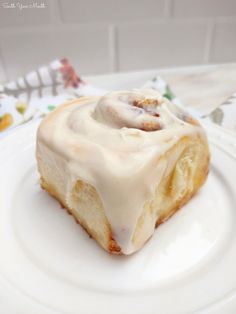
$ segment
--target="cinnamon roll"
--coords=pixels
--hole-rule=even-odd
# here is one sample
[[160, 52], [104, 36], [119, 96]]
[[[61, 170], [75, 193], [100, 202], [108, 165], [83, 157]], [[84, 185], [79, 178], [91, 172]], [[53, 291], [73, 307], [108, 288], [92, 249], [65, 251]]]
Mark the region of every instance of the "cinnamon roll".
[[101, 97], [84, 97], [69, 102], [57, 108], [42, 121], [37, 134], [37, 155], [38, 168], [41, 178], [41, 185], [66, 208], [89, 234], [108, 252], [118, 254], [130, 254], [140, 249], [153, 234], [156, 226], [168, 219], [194, 195], [203, 184], [207, 176], [209, 164], [209, 152], [207, 139], [204, 130], [196, 120], [155, 91], [146, 89], [113, 92]]

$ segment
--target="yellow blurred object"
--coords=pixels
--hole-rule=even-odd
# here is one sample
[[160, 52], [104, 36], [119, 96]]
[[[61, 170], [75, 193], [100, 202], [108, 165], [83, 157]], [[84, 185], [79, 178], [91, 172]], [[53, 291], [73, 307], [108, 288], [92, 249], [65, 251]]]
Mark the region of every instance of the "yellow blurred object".
[[9, 127], [13, 122], [13, 118], [11, 114], [7, 113], [8, 114], [4, 114], [1, 118], [0, 116], [0, 131], [3, 131]]
[[25, 103], [21, 102], [17, 102], [15, 106], [17, 111], [21, 114], [23, 115], [25, 113], [27, 106]]

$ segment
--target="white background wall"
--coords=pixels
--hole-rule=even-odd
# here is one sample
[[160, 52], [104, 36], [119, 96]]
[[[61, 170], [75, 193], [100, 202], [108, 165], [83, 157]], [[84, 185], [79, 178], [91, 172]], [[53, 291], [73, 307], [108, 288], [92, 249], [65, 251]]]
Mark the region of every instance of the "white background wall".
[[[58, 57], [67, 57], [75, 67], [80, 74], [95, 74], [124, 71], [207, 63], [215, 63], [236, 61], [236, 0], [41, 0], [22, 0], [16, 1], [0, 0], [0, 81], [12, 79], [54, 59]], [[46, 8], [31, 8], [19, 9], [18, 4], [28, 5], [34, 3], [44, 3]], [[16, 3], [16, 8], [8, 8], [12, 3]]]

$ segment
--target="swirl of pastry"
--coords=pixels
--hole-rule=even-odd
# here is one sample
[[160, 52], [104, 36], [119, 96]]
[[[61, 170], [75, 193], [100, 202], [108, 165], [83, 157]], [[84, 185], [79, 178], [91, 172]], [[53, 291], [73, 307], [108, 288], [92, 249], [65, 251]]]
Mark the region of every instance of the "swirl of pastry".
[[176, 122], [176, 118], [191, 124], [195, 124], [197, 122], [180, 108], [176, 107], [165, 98], [163, 97], [156, 91], [148, 89], [136, 90], [110, 93], [102, 97], [98, 102], [95, 109], [94, 117], [99, 121], [118, 128], [126, 127], [139, 129], [145, 131], [157, 131], [166, 128], [172, 122]]
[[158, 108], [161, 103], [162, 99], [158, 93], [151, 90], [132, 90], [134, 91], [115, 92], [108, 94], [101, 98], [97, 104], [95, 111], [95, 118], [98, 120], [106, 123], [120, 128], [125, 127], [134, 128], [146, 131], [153, 131], [162, 129], [162, 123], [160, 118], [160, 114]]

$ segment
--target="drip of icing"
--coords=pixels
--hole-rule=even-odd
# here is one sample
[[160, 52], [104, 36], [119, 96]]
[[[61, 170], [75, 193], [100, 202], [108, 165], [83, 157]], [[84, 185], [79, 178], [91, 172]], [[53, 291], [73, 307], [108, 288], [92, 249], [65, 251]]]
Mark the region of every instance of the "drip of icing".
[[[74, 185], [77, 180], [82, 180], [94, 186], [99, 194], [103, 204], [106, 215], [111, 226], [114, 238], [125, 254], [129, 254], [140, 248], [134, 246], [132, 239], [137, 222], [145, 202], [153, 198], [155, 189], [163, 178], [170, 170], [172, 165], [178, 158], [178, 151], [170, 160], [164, 159], [157, 163], [158, 159], [182, 137], [187, 135], [194, 136], [198, 133], [203, 133], [203, 129], [194, 123], [189, 123], [180, 109], [164, 98], [157, 91], [145, 90], [124, 91], [111, 93], [101, 98], [91, 97], [76, 101], [57, 109], [43, 121], [38, 133], [38, 142], [42, 142], [67, 161], [67, 169], [60, 169], [62, 181], [65, 180], [67, 188], [60, 192], [65, 193], [65, 198], [69, 200], [69, 196]], [[153, 233], [157, 217], [153, 217], [150, 221], [150, 228], [143, 231], [146, 239]], [[48, 157], [46, 148], [44, 152], [44, 159]], [[53, 164], [57, 164], [56, 156]]]

